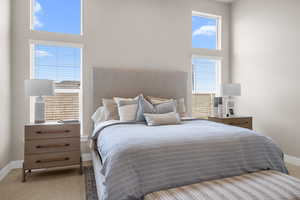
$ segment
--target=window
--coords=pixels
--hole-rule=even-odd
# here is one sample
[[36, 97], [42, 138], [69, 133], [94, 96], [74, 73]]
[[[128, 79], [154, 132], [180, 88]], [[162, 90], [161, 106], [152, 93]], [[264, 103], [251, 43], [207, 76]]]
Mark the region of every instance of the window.
[[219, 76], [220, 72], [220, 60], [216, 59], [204, 58], [194, 56], [192, 59], [192, 112], [193, 116], [198, 117], [206, 117], [212, 114], [213, 104], [213, 100], [216, 94], [220, 80]]
[[31, 0], [31, 11], [31, 28], [32, 30], [52, 32], [71, 34], [81, 34], [81, 0]]
[[221, 82], [221, 60], [220, 56], [224, 55], [221, 48], [221, 27], [222, 17], [220, 16], [193, 11], [192, 14], [192, 51], [194, 56], [192, 58], [192, 115], [195, 117], [206, 117], [212, 114], [214, 97], [215, 97], [218, 90], [219, 85]]
[[221, 49], [221, 44], [220, 40], [221, 40], [220, 34], [221, 26], [221, 17], [208, 14], [205, 14], [197, 12], [193, 12], [192, 21], [192, 47], [195, 48], [202, 48], [206, 49], [217, 50]]
[[45, 79], [54, 80], [55, 84], [55, 96], [45, 97], [45, 121], [52, 121], [72, 119], [80, 119], [80, 97], [81, 75], [81, 48], [72, 46], [51, 45], [40, 43], [32, 44], [32, 72], [31, 77], [37, 79]]

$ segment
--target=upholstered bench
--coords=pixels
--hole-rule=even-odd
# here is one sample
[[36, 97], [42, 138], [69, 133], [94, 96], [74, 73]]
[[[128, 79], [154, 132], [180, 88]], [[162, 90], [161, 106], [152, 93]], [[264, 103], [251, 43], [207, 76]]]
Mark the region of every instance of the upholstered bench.
[[205, 182], [156, 192], [146, 195], [145, 200], [300, 200], [300, 180], [282, 173], [275, 171], [261, 171], [259, 172], [251, 173], [233, 177]]

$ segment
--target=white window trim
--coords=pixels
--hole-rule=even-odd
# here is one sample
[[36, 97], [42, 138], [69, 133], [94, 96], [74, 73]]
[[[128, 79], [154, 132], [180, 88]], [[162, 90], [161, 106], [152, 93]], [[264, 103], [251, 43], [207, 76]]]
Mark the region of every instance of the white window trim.
[[202, 49], [204, 50], [214, 52], [223, 50], [222, 49], [222, 16], [212, 14], [201, 12], [196, 11], [192, 11], [192, 16], [197, 16], [205, 18], [209, 18], [216, 19], [217, 21], [217, 45], [216, 49], [199, 48], [191, 48], [194, 49]]
[[223, 57], [221, 56], [210, 56], [195, 54], [193, 54], [192, 57], [193, 58], [207, 59], [216, 60], [222, 61], [223, 59]]
[[80, 7], [81, 5], [80, 12], [80, 34], [65, 33], [59, 32], [54, 32], [39, 30], [34, 30], [33, 24], [34, 20], [34, 4], [35, 0], [30, 0], [30, 26], [29, 28], [31, 32], [32, 32], [49, 33], [65, 35], [69, 35], [73, 36], [74, 35], [78, 35], [83, 36], [84, 32], [83, 26], [83, 22], [84, 18], [83, 19], [84, 14], [83, 11], [84, 13], [83, 5], [84, 7], [83, 0], [80, 0]]
[[33, 40], [29, 40], [29, 43], [32, 45], [45, 45], [54, 46], [67, 47], [78, 48], [82, 48], [80, 49], [84, 48], [84, 45], [82, 43], [68, 42], [53, 41], [47, 40], [35, 40], [31, 39]]

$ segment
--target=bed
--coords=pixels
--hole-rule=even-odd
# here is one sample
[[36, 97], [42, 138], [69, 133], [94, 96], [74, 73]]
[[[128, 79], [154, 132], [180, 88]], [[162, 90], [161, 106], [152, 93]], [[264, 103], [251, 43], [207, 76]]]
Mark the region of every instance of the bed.
[[[283, 154], [279, 147], [269, 138], [250, 130], [202, 120], [186, 120], [177, 125], [149, 127], [142, 123], [121, 123], [117, 121], [108, 121], [95, 126], [92, 138], [96, 144], [92, 153], [95, 176], [99, 200], [139, 200], [149, 193], [165, 189], [216, 179], [224, 178], [262, 170], [275, 170], [280, 172], [287, 173], [283, 158]], [[132, 97], [140, 93], [153, 96], [162, 96], [172, 98], [187, 98], [187, 73], [176, 71], [156, 71], [152, 70], [146, 71], [93, 68], [93, 78], [94, 106], [95, 110], [101, 103], [101, 98], [110, 98], [116, 96]]]

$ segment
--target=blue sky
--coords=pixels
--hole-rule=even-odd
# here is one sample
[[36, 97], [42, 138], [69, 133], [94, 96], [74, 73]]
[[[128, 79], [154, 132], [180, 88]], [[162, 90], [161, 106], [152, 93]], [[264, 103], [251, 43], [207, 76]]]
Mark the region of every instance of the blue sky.
[[[81, 34], [81, 0], [34, 0], [33, 27], [34, 30], [72, 34]], [[72, 48], [52, 46], [42, 45], [36, 45], [35, 50], [35, 78], [44, 79], [49, 79], [58, 81], [67, 80], [80, 80], [80, 62], [81, 57], [79, 48]], [[216, 19], [193, 16], [192, 19], [192, 48], [199, 48], [216, 49], [216, 39], [217, 21]], [[196, 80], [195, 84], [196, 92], [211, 92], [215, 90], [216, 84], [216, 63], [210, 60], [194, 58], [192, 62], [196, 66], [195, 71], [196, 72], [195, 76]]]
[[51, 32], [55, 32], [73, 34], [81, 34], [81, 0], [35, 0], [34, 5], [34, 11], [33, 30], [41, 30]]
[[216, 40], [217, 32], [217, 20], [212, 18], [208, 18], [197, 16], [193, 16], [192, 19], [192, 47], [195, 48], [199, 48], [216, 49], [217, 43], [217, 38]]

